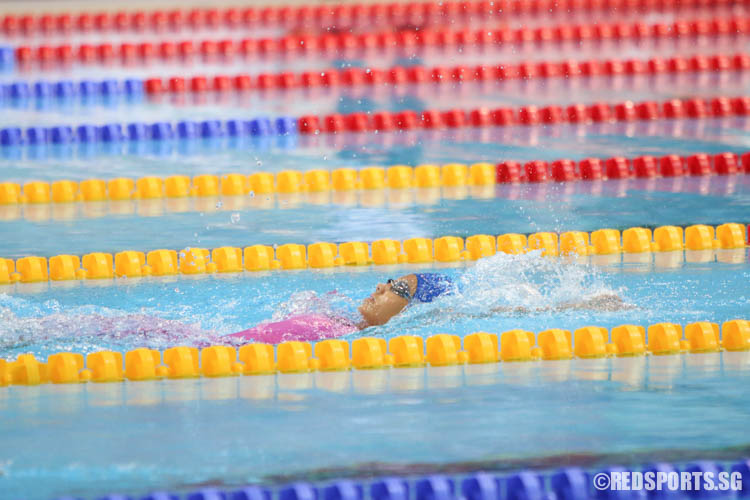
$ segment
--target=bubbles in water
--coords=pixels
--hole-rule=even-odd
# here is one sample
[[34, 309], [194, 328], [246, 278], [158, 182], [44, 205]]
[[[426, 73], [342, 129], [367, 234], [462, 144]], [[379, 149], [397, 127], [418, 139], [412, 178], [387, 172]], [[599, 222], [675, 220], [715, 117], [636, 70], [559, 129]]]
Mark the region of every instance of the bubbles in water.
[[345, 316], [354, 321], [356, 314], [356, 309], [359, 304], [359, 301], [342, 294], [333, 291], [321, 296], [313, 291], [303, 291], [292, 294], [287, 301], [283, 302], [276, 307], [272, 317], [272, 321], [278, 321], [292, 316], [306, 314], [322, 314], [334, 316]]
[[[167, 320], [148, 314], [130, 313], [93, 306], [85, 306], [60, 308], [60, 304], [55, 301], [49, 301], [42, 306], [21, 298], [0, 294], [0, 357], [10, 359], [24, 352], [29, 352], [42, 359], [52, 352], [67, 351], [86, 353], [112, 349], [120, 351], [124, 348], [145, 347], [156, 349], [164, 349], [176, 345], [206, 345], [216, 341], [218, 335], [213, 332], [202, 330], [198, 325], [188, 324], [182, 321]], [[36, 317], [18, 316], [13, 310], [32, 312]], [[179, 288], [175, 288], [175, 293], [182, 293]]]
[[444, 296], [432, 303], [422, 304], [408, 309], [389, 322], [385, 328], [408, 328], [416, 325], [441, 324], [464, 318], [486, 318], [498, 315], [517, 314], [529, 314], [571, 308], [610, 310], [608, 308], [628, 308], [632, 306], [621, 301], [617, 292], [608, 286], [595, 268], [570, 262], [563, 259], [542, 258], [540, 250], [525, 254], [511, 255], [502, 253], [478, 261], [455, 278], [457, 289], [456, 294]]

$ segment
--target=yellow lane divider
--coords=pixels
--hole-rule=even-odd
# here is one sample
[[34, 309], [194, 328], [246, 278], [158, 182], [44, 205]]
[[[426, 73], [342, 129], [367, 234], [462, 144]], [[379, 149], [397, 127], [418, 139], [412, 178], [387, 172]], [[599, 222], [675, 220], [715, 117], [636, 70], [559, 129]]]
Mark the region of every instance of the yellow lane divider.
[[145, 348], [134, 349], [123, 354], [119, 352], [103, 351], [87, 354], [64, 352], [50, 355], [45, 363], [39, 361], [31, 354], [20, 354], [15, 361], [0, 360], [0, 385], [37, 385], [45, 383], [118, 382], [128, 379], [134, 381], [167, 378], [171, 379], [342, 370], [455, 365], [521, 361], [583, 359], [625, 356], [661, 355], [750, 350], [750, 320], [730, 320], [720, 325], [710, 322], [696, 322], [683, 326], [673, 323], [657, 323], [649, 326], [623, 325], [609, 329], [593, 326], [582, 327], [572, 332], [562, 329], [550, 329], [537, 333], [517, 329], [506, 331], [500, 335], [483, 332], [469, 334], [462, 338], [449, 334], [438, 334], [426, 338], [407, 335], [392, 338], [366, 337], [350, 341], [331, 339], [312, 343], [296, 341], [283, 342], [275, 347], [269, 344], [246, 344], [237, 350], [232, 346], [216, 345], [200, 349], [187, 346], [172, 347], [162, 352]]
[[422, 165], [415, 167], [400, 165], [388, 167], [368, 167], [357, 170], [352, 168], [341, 168], [333, 170], [318, 169], [306, 171], [286, 170], [276, 173], [260, 172], [247, 175], [237, 173], [221, 175], [204, 174], [192, 177], [177, 175], [164, 178], [153, 176], [139, 178], [91, 179], [82, 181], [60, 180], [51, 183], [43, 181], [33, 181], [23, 184], [8, 182], [0, 183], [0, 205], [24, 204], [66, 203], [80, 201], [93, 201], [224, 196], [243, 196], [252, 192], [256, 195], [275, 193], [289, 193], [385, 189], [391, 189], [492, 185], [496, 184], [496, 166], [490, 163], [477, 163], [470, 165], [455, 163], [443, 165]]
[[96, 201], [76, 203], [0, 204], [0, 221], [26, 220], [31, 222], [64, 221], [82, 218], [88, 219], [114, 215], [120, 216], [127, 215], [142, 217], [158, 217], [166, 214], [196, 212], [210, 213], [221, 212], [291, 209], [305, 205], [353, 207], [378, 207], [386, 205], [401, 207], [409, 205], [432, 205], [442, 200], [491, 199], [497, 196], [494, 185], [478, 186], [439, 187], [414, 189], [331, 191], [286, 193], [272, 193], [255, 196], [225, 196], [141, 199]]
[[286, 244], [276, 246], [254, 245], [243, 248], [223, 247], [212, 249], [188, 248], [181, 251], [158, 249], [147, 253], [129, 250], [114, 254], [99, 252], [87, 254], [80, 258], [75, 255], [58, 255], [48, 258], [33, 255], [15, 260], [0, 258], [0, 284], [40, 282], [50, 280], [133, 278], [148, 276], [164, 276], [182, 274], [229, 273], [283, 269], [327, 268], [345, 265], [387, 265], [403, 263], [421, 263], [470, 261], [494, 255], [498, 252], [509, 254], [520, 254], [539, 249], [543, 256], [636, 254], [690, 250], [735, 249], [746, 248], [746, 233], [749, 228], [740, 223], [727, 223], [718, 226], [694, 225], [684, 228], [676, 226], [662, 226], [653, 230], [637, 227], [624, 230], [604, 229], [591, 232], [573, 231], [560, 233], [542, 232], [530, 234], [474, 235], [466, 238], [447, 236], [436, 238], [412, 238], [403, 241], [384, 239], [371, 242], [347, 242], [339, 244], [320, 242], [308, 245]]

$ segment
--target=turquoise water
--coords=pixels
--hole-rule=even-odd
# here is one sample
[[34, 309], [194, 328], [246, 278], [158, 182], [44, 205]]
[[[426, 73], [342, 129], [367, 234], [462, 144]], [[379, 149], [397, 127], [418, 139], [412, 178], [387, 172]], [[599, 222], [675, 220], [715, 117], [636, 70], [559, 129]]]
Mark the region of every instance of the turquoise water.
[[638, 226], [713, 224], [750, 221], [750, 175], [717, 177], [536, 184], [476, 188], [408, 190], [245, 197], [238, 198], [88, 203], [79, 205], [0, 206], [0, 218], [7, 220], [0, 226], [1, 256], [9, 258], [32, 253], [47, 257], [64, 252], [79, 254], [98, 251], [115, 253], [127, 249], [146, 251], [159, 248], [179, 249], [194, 246], [212, 248], [229, 245], [243, 247], [255, 244], [268, 244], [361, 241], [389, 238], [402, 240], [413, 237], [466, 236], [477, 234], [529, 233], [540, 231], [596, 230], [607, 227], [622, 229]]
[[0, 407], [6, 417], [0, 424], [4, 445], [1, 486], [8, 498], [47, 499], [67, 492], [87, 498], [113, 491], [144, 493], [156, 489], [183, 491], [207, 486], [230, 487], [250, 483], [274, 484], [295, 479], [315, 480], [400, 473], [453, 472], [575, 465], [639, 464], [653, 459], [679, 461], [701, 458], [734, 459], [747, 453], [747, 403], [750, 360], [747, 352], [565, 362], [516, 363], [444, 368], [383, 370], [176, 381], [9, 388], [1, 392]]
[[15, 181], [101, 178], [180, 175], [266, 171], [275, 172], [286, 169], [307, 170], [317, 168], [359, 167], [375, 165], [388, 166], [398, 164], [416, 165], [423, 163], [526, 161], [536, 160], [579, 159], [595, 157], [655, 155], [733, 152], [744, 153], [750, 148], [750, 118], [718, 119], [595, 124], [579, 126], [565, 125], [530, 127], [518, 126], [452, 130], [393, 132], [370, 134], [349, 133], [256, 138], [150, 142], [17, 148], [0, 148], [0, 171], [3, 181]]

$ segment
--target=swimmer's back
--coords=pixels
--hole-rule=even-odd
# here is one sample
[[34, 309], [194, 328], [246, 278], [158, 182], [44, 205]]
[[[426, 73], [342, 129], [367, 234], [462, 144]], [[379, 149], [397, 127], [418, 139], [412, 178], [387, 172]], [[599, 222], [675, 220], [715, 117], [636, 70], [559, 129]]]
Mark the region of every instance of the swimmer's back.
[[344, 318], [327, 316], [322, 314], [303, 314], [290, 317], [281, 321], [264, 323], [243, 331], [228, 335], [226, 337], [262, 343], [276, 344], [287, 341], [300, 341], [307, 342], [338, 337], [357, 331], [357, 326]]

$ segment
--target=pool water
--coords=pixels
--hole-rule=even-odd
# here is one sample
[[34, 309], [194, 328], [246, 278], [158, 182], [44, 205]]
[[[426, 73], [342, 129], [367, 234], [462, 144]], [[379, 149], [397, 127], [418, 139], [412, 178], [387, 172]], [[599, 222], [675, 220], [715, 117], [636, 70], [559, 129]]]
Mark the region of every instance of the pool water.
[[103, 491], [127, 491], [136, 494], [156, 490], [187, 491], [203, 486], [232, 487], [250, 483], [277, 484], [299, 479], [326, 480], [345, 477], [364, 478], [385, 474], [456, 473], [477, 470], [513, 470], [525, 467], [632, 465], [655, 460], [686, 461], [708, 457], [725, 461], [747, 453], [748, 353], [715, 354], [561, 362], [501, 364], [438, 368], [364, 371], [175, 381], [10, 388], [0, 400], [5, 414], [13, 418], [3, 420], [4, 450], [19, 450], [3, 459], [3, 482], [8, 498], [49, 498], [64, 492], [89, 498]]
[[[278, 485], [289, 482], [443, 473], [640, 465], [651, 461], [734, 460], [749, 456], [750, 352], [718, 353], [309, 373], [115, 383], [0, 387], [0, 499], [48, 500], [64, 494], [92, 500], [112, 491], [138, 496], [160, 489], [182, 493], [206, 486], [228, 489], [247, 484]], [[750, 249], [741, 249], [547, 258], [536, 252], [448, 264], [342, 267], [328, 269], [0, 285], [0, 360], [31, 352], [40, 360], [54, 353], [231, 344], [226, 335], [294, 314], [320, 312], [356, 320], [358, 304], [385, 280], [416, 272], [442, 272], [458, 283], [458, 293], [411, 307], [386, 324], [347, 335], [345, 341], [368, 336], [498, 333], [517, 328], [537, 333], [550, 328], [605, 327], [750, 319]], [[750, 174], [739, 175], [408, 189], [52, 204], [0, 205], [0, 256], [6, 258], [198, 247], [298, 244], [575, 230], [750, 222]], [[732, 153], [750, 151], [750, 119], [736, 118], [476, 128], [180, 140], [0, 147], [0, 183], [126, 177], [272, 172], [352, 167], [597, 158]], [[321, 115], [333, 113], [538, 106], [745, 95], [749, 84], [747, 70], [646, 76], [566, 78], [282, 91], [101, 99], [1, 99], [0, 128], [41, 126]], [[0, 82], [136, 78], [320, 70], [328, 68], [497, 64], [541, 61], [626, 59], [745, 52], [748, 38], [744, 36], [507, 47], [491, 49], [359, 52], [304, 58], [278, 58], [188, 65], [72, 66], [49, 71], [36, 66], [0, 74]], [[573, 16], [563, 19], [520, 19], [511, 25], [592, 21]], [[686, 14], [664, 12], [645, 15], [643, 22], [670, 22]], [[282, 36], [286, 30], [267, 26], [246, 36]], [[95, 34], [69, 36], [67, 43], [100, 40]], [[153, 36], [117, 33], [112, 42]], [[592, 307], [589, 300], [605, 297], [606, 307]], [[225, 30], [206, 37], [240, 36]], [[633, 19], [608, 13], [601, 19]]]

